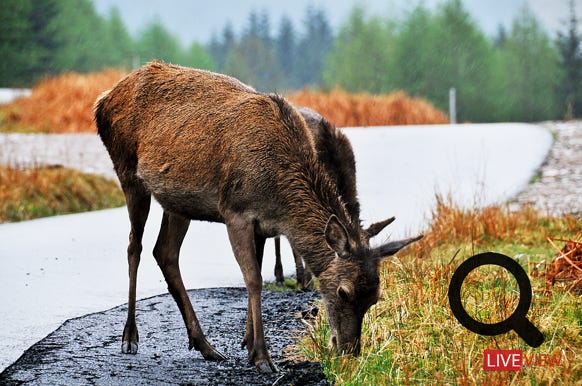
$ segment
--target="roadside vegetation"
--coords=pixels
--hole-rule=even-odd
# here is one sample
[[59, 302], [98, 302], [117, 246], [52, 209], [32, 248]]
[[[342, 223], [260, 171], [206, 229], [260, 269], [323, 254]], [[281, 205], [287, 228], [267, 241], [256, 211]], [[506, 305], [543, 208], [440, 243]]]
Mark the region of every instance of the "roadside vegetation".
[[[101, 72], [89, 74], [70, 73], [57, 77], [45, 79], [33, 88], [30, 96], [21, 98], [0, 107], [0, 132], [76, 133], [81, 132], [97, 132], [92, 117], [92, 106], [97, 97], [104, 91], [109, 89], [126, 74], [122, 71], [114, 70], [106, 70]], [[373, 95], [365, 93], [350, 94], [337, 87], [330, 92], [304, 90], [288, 94], [287, 98], [293, 103], [299, 106], [309, 107], [317, 111], [338, 127], [353, 126], [424, 124], [448, 123], [448, 116], [442, 111], [437, 109], [428, 101], [418, 98], [411, 98], [401, 91], [380, 95]]]
[[124, 196], [116, 182], [103, 177], [84, 173], [59, 167], [40, 167], [24, 170], [0, 165], [0, 222], [14, 222], [49, 216], [83, 212], [121, 206], [125, 204]]
[[388, 125], [409, 125], [450, 123], [447, 114], [436, 108], [428, 101], [420, 98], [412, 98], [402, 91], [396, 91], [389, 94], [374, 95], [362, 92], [355, 94], [351, 94], [338, 87], [329, 92], [316, 91], [307, 89], [285, 95], [294, 105], [310, 107], [322, 115], [337, 127], [373, 126]]
[[[572, 217], [545, 218], [528, 207], [514, 212], [505, 207], [489, 207], [481, 209], [461, 209], [449, 200], [439, 198], [424, 239], [397, 256], [384, 262], [382, 266], [381, 282], [382, 298], [365, 316], [362, 334], [362, 353], [357, 359], [350, 356], [334, 357], [328, 347], [330, 332], [324, 310], [310, 323], [309, 334], [299, 342], [300, 353], [310, 360], [321, 361], [328, 379], [334, 384], [351, 385], [412, 384], [574, 384], [582, 379], [582, 311], [580, 307], [582, 292], [582, 228], [580, 220]], [[472, 255], [487, 251], [502, 253], [517, 259], [531, 279], [533, 298], [527, 318], [545, 334], [545, 341], [538, 349], [530, 348], [514, 331], [494, 337], [483, 337], [466, 330], [453, 316], [449, 308], [447, 293], [451, 277], [460, 263]], [[461, 292], [467, 312], [474, 318], [484, 323], [498, 322], [507, 318], [519, 301], [518, 287], [513, 276], [500, 267], [484, 266], [473, 271], [465, 280]], [[483, 353], [485, 349], [519, 349], [535, 364], [517, 372], [483, 370]], [[576, 256], [571, 251], [568, 256], [572, 264], [563, 258], [557, 258], [565, 240], [572, 240], [570, 245], [578, 248]], [[563, 269], [571, 271], [570, 279], [561, 280], [553, 268], [561, 260]]]
[[92, 107], [94, 102], [101, 93], [109, 89], [124, 76], [124, 72], [117, 70], [106, 70], [101, 72], [89, 74], [69, 73], [56, 77], [46, 79], [40, 82], [33, 88], [30, 96], [20, 98], [10, 103], [0, 106], [0, 132], [74, 133], [85, 132], [97, 132], [93, 120]]

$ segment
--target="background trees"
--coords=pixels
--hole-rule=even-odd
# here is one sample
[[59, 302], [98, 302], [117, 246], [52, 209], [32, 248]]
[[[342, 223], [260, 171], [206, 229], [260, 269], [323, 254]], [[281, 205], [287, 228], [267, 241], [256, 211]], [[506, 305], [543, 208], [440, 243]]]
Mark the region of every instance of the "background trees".
[[497, 107], [501, 109], [502, 117], [507, 120], [538, 121], [546, 119], [555, 119], [563, 117], [557, 93], [558, 82], [561, 77], [559, 65], [559, 53], [543, 30], [541, 26], [529, 9], [524, 7], [521, 14], [516, 17], [506, 41], [500, 50], [501, 62], [501, 69], [500, 74], [503, 78], [502, 103]]
[[557, 44], [560, 54], [560, 64], [562, 71], [562, 78], [558, 88], [558, 101], [562, 107], [566, 105], [566, 114], [569, 118], [576, 117], [582, 117], [582, 53], [581, 46], [582, 36], [578, 31], [578, 21], [574, 5], [574, 1], [570, 0], [570, 15], [567, 33], [559, 32], [557, 39]]
[[329, 89], [339, 86], [351, 92], [385, 93], [400, 89], [411, 95], [426, 98], [441, 109], [447, 109], [449, 88], [456, 87], [458, 117], [460, 121], [535, 121], [567, 117], [582, 117], [582, 41], [573, 0], [566, 29], [552, 38], [525, 5], [508, 28], [501, 26], [495, 37], [487, 37], [460, 0], [443, 0], [434, 10], [419, 5], [398, 19], [377, 15], [368, 15], [364, 6], [355, 6], [334, 35], [324, 9], [306, 8], [302, 23], [295, 24], [285, 15], [274, 28], [267, 12], [252, 11], [245, 27], [237, 32], [229, 23], [207, 43], [193, 42], [186, 46], [170, 33], [159, 20], [151, 20], [135, 37], [129, 34], [117, 10], [113, 8], [107, 16], [97, 15], [91, 0], [4, 0], [0, 14], [0, 87], [29, 86], [42, 77], [71, 71], [88, 72], [110, 67], [129, 69], [154, 59], [232, 74], [259, 90], [285, 92], [305, 87]]
[[347, 90], [353, 92], [366, 91], [374, 93], [387, 92], [392, 89], [391, 85], [394, 75], [391, 70], [390, 60], [394, 45], [394, 38], [389, 21], [376, 17], [367, 17], [363, 8], [355, 7], [348, 17], [346, 22], [341, 28], [325, 64], [323, 75], [327, 87], [338, 85]]

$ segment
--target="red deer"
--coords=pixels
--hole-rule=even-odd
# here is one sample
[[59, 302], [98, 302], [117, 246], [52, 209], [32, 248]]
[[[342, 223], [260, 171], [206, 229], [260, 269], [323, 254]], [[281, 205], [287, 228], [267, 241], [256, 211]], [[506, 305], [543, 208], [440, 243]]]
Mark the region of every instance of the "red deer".
[[[314, 138], [318, 159], [335, 183], [350, 215], [356, 221], [360, 222], [360, 207], [357, 196], [356, 181], [356, 166], [354, 154], [348, 138], [339, 130], [332, 125], [323, 117], [312, 109], [301, 107], [295, 108], [303, 117]], [[303, 288], [312, 288], [312, 282], [311, 273], [307, 267], [304, 268], [301, 256], [293, 249], [293, 254], [296, 267], [297, 282]], [[280, 236], [275, 236], [275, 253], [276, 257], [275, 270], [276, 283], [283, 286], [284, 280], [280, 250]], [[369, 239], [380, 232], [396, 218], [392, 217], [383, 221], [375, 223], [364, 231]]]
[[224, 223], [236, 259], [241, 269], [248, 293], [247, 323], [242, 343], [247, 346], [249, 360], [261, 372], [276, 371], [265, 342], [261, 308], [262, 279], [257, 258], [267, 237], [284, 234], [319, 281], [320, 289], [332, 331], [331, 344], [337, 352], [359, 353], [362, 320], [367, 309], [377, 301], [379, 288], [379, 264], [382, 258], [393, 254], [419, 237], [394, 241], [372, 249], [360, 225], [352, 220], [334, 182], [318, 162], [313, 138], [302, 117], [285, 99], [277, 95], [260, 93], [228, 76], [156, 62], [152, 62], [131, 73], [95, 102], [95, 119], [99, 134], [112, 160], [126, 199], [131, 226], [128, 249], [129, 277], [128, 315], [122, 338], [122, 352], [135, 354], [138, 349], [138, 330], [135, 322], [136, 278], [142, 247], [142, 238], [152, 196], [158, 201], [164, 210], [161, 228], [153, 253], [184, 319], [189, 339], [189, 348], [199, 350], [205, 359], [220, 360], [225, 357], [206, 339], [185, 289], [178, 265], [180, 247], [191, 219]]

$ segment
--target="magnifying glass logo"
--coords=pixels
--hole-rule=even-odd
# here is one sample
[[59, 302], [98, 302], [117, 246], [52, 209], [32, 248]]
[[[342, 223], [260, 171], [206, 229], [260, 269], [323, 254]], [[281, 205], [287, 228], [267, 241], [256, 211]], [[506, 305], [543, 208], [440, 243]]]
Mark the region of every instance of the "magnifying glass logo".
[[[538, 347], [544, 342], [544, 336], [526, 317], [531, 304], [532, 292], [530, 281], [525, 271], [516, 261], [505, 255], [492, 252], [486, 252], [471, 257], [465, 261], [456, 269], [451, 280], [448, 291], [449, 304], [455, 317], [464, 327], [477, 334], [491, 336], [503, 334], [513, 329], [530, 347]], [[517, 307], [510, 317], [498, 323], [488, 324], [480, 322], [474, 319], [466, 312], [461, 301], [461, 285], [469, 273], [482, 265], [495, 265], [500, 266], [511, 272], [517, 281], [519, 287], [520, 297]]]

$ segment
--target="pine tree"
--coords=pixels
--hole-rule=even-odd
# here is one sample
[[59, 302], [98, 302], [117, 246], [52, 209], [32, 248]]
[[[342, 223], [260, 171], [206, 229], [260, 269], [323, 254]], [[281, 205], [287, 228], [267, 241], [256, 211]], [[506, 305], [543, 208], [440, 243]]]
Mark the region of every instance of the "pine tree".
[[513, 22], [512, 27], [505, 45], [501, 51], [502, 61], [505, 77], [505, 103], [508, 110], [508, 119], [514, 121], [536, 121], [554, 119], [559, 118], [559, 109], [556, 92], [556, 79], [559, 79], [558, 52], [532, 11], [525, 5]]
[[270, 33], [270, 25], [268, 15], [263, 12], [260, 16], [257, 12], [253, 11], [249, 14], [249, 22], [241, 37], [240, 41], [230, 50], [223, 71], [238, 78], [259, 90], [266, 91], [276, 91], [282, 87], [282, 76], [279, 68], [274, 46]]
[[179, 63], [182, 58], [182, 50], [176, 38], [169, 33], [159, 19], [157, 18], [149, 23], [142, 32], [137, 44], [137, 50], [140, 56], [141, 63], [156, 59], [174, 63]]
[[559, 88], [561, 102], [566, 111], [566, 117], [570, 119], [576, 117], [582, 117], [582, 57], [581, 44], [582, 36], [578, 31], [578, 20], [576, 16], [574, 1], [570, 0], [570, 15], [569, 26], [567, 34], [560, 32], [558, 34], [557, 44], [561, 55], [561, 65], [564, 71], [563, 79]]
[[0, 8], [0, 53], [2, 60], [0, 60], [0, 87], [7, 87], [22, 86], [31, 81], [30, 70], [35, 65], [38, 60], [38, 48], [34, 43], [33, 29], [29, 18], [32, 8], [31, 1], [10, 0], [6, 0]]
[[285, 87], [295, 88], [299, 87], [299, 85], [296, 74], [296, 70], [297, 52], [295, 32], [292, 21], [287, 16], [283, 16], [279, 25], [279, 30], [275, 42], [275, 47], [277, 59], [282, 72]]
[[391, 73], [391, 62], [390, 58], [393, 50], [393, 33], [391, 28], [385, 21], [378, 17], [367, 17], [363, 8], [356, 6], [351, 11], [347, 21], [341, 28], [330, 52], [326, 59], [323, 75], [327, 87], [333, 87], [339, 85], [348, 91], [353, 92], [364, 91], [376, 93], [390, 91], [389, 77]]
[[132, 39], [125, 25], [124, 24], [118, 9], [114, 7], [110, 11], [109, 18], [106, 22], [106, 29], [108, 34], [109, 42], [107, 49], [107, 64], [111, 66], [115, 66], [128, 69], [131, 68], [135, 51]]
[[225, 63], [228, 56], [230, 52], [234, 49], [235, 45], [235, 36], [233, 28], [230, 22], [225, 25], [222, 32], [222, 36], [219, 38], [215, 35], [213, 35], [209, 44], [208, 49], [216, 66], [216, 70], [220, 72], [224, 72]]
[[333, 34], [325, 13], [322, 9], [315, 9], [309, 6], [306, 11], [306, 15], [304, 24], [305, 28], [305, 33], [298, 45], [295, 67], [297, 71], [296, 76], [300, 85], [323, 86], [322, 72], [325, 60], [331, 48], [333, 41]]

